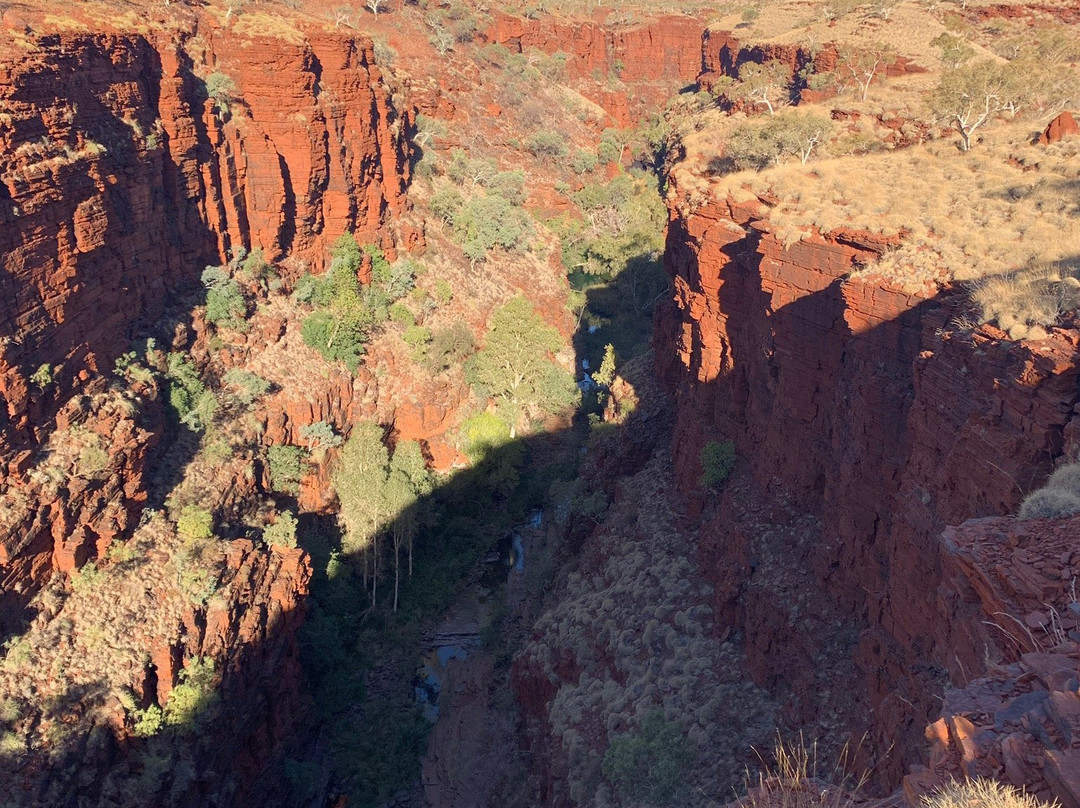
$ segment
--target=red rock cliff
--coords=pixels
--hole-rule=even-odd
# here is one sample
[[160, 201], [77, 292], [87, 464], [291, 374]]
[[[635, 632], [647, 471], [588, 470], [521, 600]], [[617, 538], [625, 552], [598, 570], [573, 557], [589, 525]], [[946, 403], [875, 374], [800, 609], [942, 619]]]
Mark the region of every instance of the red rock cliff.
[[[866, 722], [883, 749], [895, 739], [898, 753], [878, 773], [895, 784], [905, 764], [921, 757], [921, 732], [946, 681], [963, 682], [983, 671], [987, 647], [1009, 659], [1018, 653], [986, 624], [974, 586], [943, 560], [941, 530], [969, 518], [1011, 512], [1023, 491], [1040, 482], [1072, 431], [1077, 391], [1076, 332], [1059, 330], [1037, 345], [1010, 343], [988, 328], [968, 334], [947, 327], [960, 302], [954, 292], [927, 299], [847, 277], [857, 261], [879, 252], [885, 244], [869, 234], [847, 233], [811, 237], [787, 247], [770, 231], [767, 205], [714, 201], [688, 215], [672, 213], [666, 259], [675, 287], [675, 301], [659, 318], [657, 356], [660, 373], [677, 398], [676, 462], [686, 490], [696, 489], [700, 450], [706, 440], [732, 438], [762, 492], [820, 520], [821, 537], [804, 559], [820, 589], [845, 613], [854, 615], [862, 629], [854, 652], [872, 712]], [[722, 508], [699, 500], [708, 523], [705, 553], [718, 586], [718, 611], [745, 622], [752, 617], [759, 638], [770, 630], [768, 615], [748, 615], [738, 596], [753, 574], [745, 545]], [[748, 648], [756, 679], [786, 680], [797, 692], [798, 671], [771, 651], [785, 644], [762, 641]]]
[[[0, 316], [0, 410], [5, 418], [2, 455], [37, 444], [55, 409], [95, 371], [107, 372], [126, 346], [133, 323], [160, 315], [173, 289], [196, 281], [204, 264], [218, 263], [238, 248], [262, 248], [268, 260], [290, 255], [297, 264], [321, 265], [328, 245], [347, 229], [371, 240], [388, 240], [379, 230], [389, 214], [402, 210], [408, 173], [407, 119], [393, 107], [375, 64], [370, 39], [321, 36], [297, 45], [280, 41], [240, 42], [226, 34], [207, 32], [183, 47], [134, 36], [64, 34], [40, 38], [38, 51], [0, 62], [0, 261], [3, 265]], [[206, 75], [226, 76], [230, 101], [206, 100]], [[29, 380], [32, 372], [47, 364], [55, 380], [44, 390]]]

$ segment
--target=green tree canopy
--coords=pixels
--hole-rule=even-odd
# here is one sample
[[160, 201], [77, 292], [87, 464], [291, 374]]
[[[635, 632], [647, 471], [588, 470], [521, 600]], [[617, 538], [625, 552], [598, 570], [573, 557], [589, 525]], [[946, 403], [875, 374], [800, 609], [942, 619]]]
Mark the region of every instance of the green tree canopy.
[[542, 414], [550, 414], [575, 403], [578, 393], [571, 374], [553, 362], [552, 355], [562, 348], [562, 339], [557, 330], [546, 324], [528, 300], [518, 297], [496, 310], [491, 318], [483, 349], [473, 356], [465, 365], [466, 378], [482, 398], [490, 397], [509, 410], [514, 423], [522, 414], [535, 409]]

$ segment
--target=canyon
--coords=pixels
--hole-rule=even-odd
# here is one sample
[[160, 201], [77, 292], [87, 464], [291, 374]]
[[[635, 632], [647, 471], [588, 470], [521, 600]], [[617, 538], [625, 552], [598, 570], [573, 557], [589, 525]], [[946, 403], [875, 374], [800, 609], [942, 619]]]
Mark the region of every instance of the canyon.
[[[6, 799], [17, 805], [349, 805], [310, 682], [311, 635], [336, 554], [264, 541], [261, 530], [293, 507], [305, 528], [334, 522], [336, 445], [313, 451], [308, 429], [322, 423], [342, 437], [363, 420], [384, 425], [394, 445], [416, 440], [429, 467], [445, 474], [431, 499], [483, 483], [457, 433], [475, 400], [460, 374], [420, 379], [406, 350], [376, 338], [355, 373], [306, 349], [286, 295], [235, 274], [253, 304], [246, 331], [216, 330], [200, 307], [204, 267], [235, 267], [257, 250], [287, 292], [306, 272], [323, 273], [342, 234], [395, 258], [437, 256], [417, 284], [454, 280], [446, 315], [480, 335], [495, 306], [523, 293], [567, 343], [576, 328], [558, 250], [480, 267], [455, 252], [417, 176], [425, 118], [448, 127], [440, 155], [518, 125], [481, 61], [442, 62], [415, 18], [380, 15], [367, 34], [293, 22], [278, 36], [184, 7], [166, 28], [146, 33], [54, 30], [46, 17], [2, 14], [11, 47], [0, 59], [0, 245], [4, 299], [0, 325], [0, 635], [7, 653], [0, 678]], [[1070, 312], [1041, 339], [1015, 340], [992, 323], [969, 324], [970, 293], [959, 281], [916, 290], [856, 272], [897, 248], [904, 237], [852, 226], [810, 230], [792, 241], [768, 193], [700, 194], [673, 136], [660, 160], [668, 219], [662, 262], [671, 287], [656, 303], [650, 352], [621, 364], [593, 436], [565, 416], [519, 442], [529, 456], [553, 455], [564, 440], [581, 459], [571, 494], [544, 492], [545, 522], [527, 538], [527, 574], [510, 573], [500, 597], [505, 642], [448, 663], [448, 695], [421, 756], [424, 774], [386, 805], [622, 805], [602, 766], [612, 738], [634, 731], [655, 706], [702, 750], [686, 805], [721, 805], [776, 737], [807, 733], [830, 756], [863, 735], [854, 757], [879, 805], [914, 806], [952, 778], [989, 777], [1080, 808], [1080, 615], [1076, 602], [1080, 518], [1018, 520], [1010, 516], [1062, 461], [1080, 456], [1079, 330]], [[666, 105], [752, 64], [780, 62], [791, 76], [837, 70], [838, 49], [755, 43], [749, 30], [706, 25], [701, 14], [589, 20], [494, 12], [474, 46], [565, 58], [564, 82], [586, 101], [565, 125], [586, 145], [606, 131], [647, 125]], [[227, 405], [226, 453], [214, 457], [175, 421], [166, 364], [182, 353], [223, 391], [229, 371], [256, 372], [269, 386], [249, 411]], [[173, 514], [197, 501], [214, 515], [214, 591], [193, 598]], [[147, 712], [185, 694], [206, 659], [217, 677], [190, 734], [139, 734]], [[305, 447], [312, 457], [288, 499], [276, 492], [269, 446]], [[396, 646], [361, 686], [390, 704], [413, 685], [383, 681], [416, 665]], [[571, 204], [555, 167], [538, 160], [529, 177], [531, 210]], [[732, 439], [738, 458], [722, 489], [701, 484], [703, 449]], [[876, 112], [898, 150], [932, 130]], [[902, 54], [886, 75], [918, 81], [926, 68]], [[598, 516], [567, 510], [588, 491], [603, 494]], [[491, 148], [507, 166], [525, 152], [516, 137]], [[467, 601], [478, 591], [475, 557], [458, 594]], [[1048, 129], [1047, 141], [1070, 143], [1069, 118]], [[124, 359], [137, 343], [149, 374]], [[369, 254], [359, 273], [371, 285], [374, 260]], [[346, 706], [362, 728], [373, 713]], [[577, 369], [585, 356], [559, 351]]]

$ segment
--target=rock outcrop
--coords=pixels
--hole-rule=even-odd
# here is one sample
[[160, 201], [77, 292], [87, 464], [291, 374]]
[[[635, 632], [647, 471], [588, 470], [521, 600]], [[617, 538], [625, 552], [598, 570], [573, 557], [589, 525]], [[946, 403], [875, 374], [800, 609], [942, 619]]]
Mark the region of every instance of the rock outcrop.
[[[0, 307], [0, 457], [9, 469], [5, 489], [19, 489], [36, 451], [56, 425], [56, 413], [98, 375], [107, 376], [139, 326], [156, 320], [177, 292], [196, 288], [202, 267], [220, 263], [242, 249], [260, 249], [269, 261], [288, 255], [293, 269], [321, 266], [330, 244], [346, 230], [392, 247], [384, 221], [402, 210], [408, 174], [407, 113], [395, 110], [375, 62], [370, 39], [322, 35], [296, 44], [269, 38], [254, 45], [212, 28], [158, 43], [142, 36], [65, 33], [40, 37], [34, 54], [0, 61], [0, 257], [4, 287]], [[116, 488], [136, 499], [143, 469], [141, 453], [116, 469]], [[6, 579], [12, 564], [22, 565], [16, 577], [57, 566], [35, 552], [21, 562], [9, 546], [0, 562]], [[42, 526], [56, 536], [76, 527], [70, 520]], [[119, 500], [93, 506], [102, 513], [120, 507]], [[30, 590], [41, 582], [37, 574], [22, 586]], [[79, 511], [78, 495], [66, 508]]]
[[[964, 296], [947, 290], [935, 297], [914, 295], [846, 275], [887, 246], [883, 237], [843, 230], [786, 245], [770, 228], [767, 203], [715, 200], [688, 214], [672, 213], [666, 260], [675, 285], [675, 302], [659, 317], [657, 355], [659, 371], [677, 398], [676, 463], [685, 489], [696, 490], [701, 447], [710, 439], [732, 438], [762, 492], [820, 520], [821, 535], [806, 561], [818, 586], [839, 609], [856, 617], [862, 630], [853, 649], [871, 710], [865, 720], [882, 750], [895, 741], [896, 754], [876, 772], [895, 783], [905, 764], [921, 758], [921, 731], [947, 681], [962, 683], [983, 672], [985, 648], [996, 649], [1006, 661], [1018, 655], [995, 627], [985, 625], [974, 586], [956, 575], [939, 536], [947, 524], [1012, 511], [1024, 490], [1040, 482], [1072, 437], [1077, 399], [1076, 332], [1056, 328], [1045, 341], [1029, 344], [1011, 342], [990, 326], [967, 332], [952, 325], [952, 316], [965, 310]], [[712, 508], [705, 493], [695, 499], [716, 527], [704, 533], [710, 574], [717, 583], [717, 610], [730, 612], [755, 573], [745, 542], [725, 531], [724, 508]], [[777, 672], [789, 687], [797, 677], [771, 655], [754, 661], [752, 650], [784, 647], [764, 640], [751, 647], [751, 670]], [[757, 616], [754, 632], [770, 632], [769, 619]]]
[[[548, 17], [531, 19], [498, 13], [485, 35], [488, 41], [500, 44], [517, 53], [532, 48], [548, 54], [562, 53], [567, 56], [567, 73], [575, 81], [583, 82], [581, 92], [605, 110], [615, 126], [624, 127], [635, 125], [662, 107], [674, 91], [695, 82], [702, 67], [702, 22], [692, 17], [673, 15], [661, 16], [637, 25], [619, 25], [601, 20], [593, 22]], [[602, 82], [609, 75], [616, 76], [625, 88], [609, 89]], [[598, 79], [595, 85], [586, 82]]]

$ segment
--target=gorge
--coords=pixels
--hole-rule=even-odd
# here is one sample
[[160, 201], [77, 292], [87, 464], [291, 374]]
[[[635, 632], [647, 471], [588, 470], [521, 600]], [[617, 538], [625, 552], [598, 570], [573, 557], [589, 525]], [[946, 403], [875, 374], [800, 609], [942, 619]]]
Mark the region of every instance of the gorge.
[[[1070, 808], [1080, 807], [1080, 544], [1070, 512], [1014, 517], [1025, 498], [1079, 456], [1076, 301], [1080, 261], [1079, 142], [1062, 107], [1076, 104], [1075, 8], [897, 3], [886, 13], [779, 2], [743, 7], [487, 9], [461, 3], [336, 9], [272, 2], [114, 6], [91, 0], [68, 10], [15, 2], [3, 9], [0, 45], [0, 425], [0, 751], [5, 805], [515, 806], [724, 805], [745, 792], [744, 772], [773, 766], [772, 744], [804, 738], [830, 768], [846, 747], [857, 801], [914, 808], [953, 778], [991, 778]], [[957, 34], [979, 59], [996, 60], [1018, 29], [1037, 41], [1060, 76], [958, 151], [953, 124], [924, 110], [954, 69], [933, 38]], [[983, 274], [1024, 281], [1030, 273], [1057, 308], [1048, 319], [1008, 320], [977, 302]], [[813, 118], [829, 120], [821, 146], [744, 158], [739, 137], [765, 142], [769, 123]], [[438, 648], [437, 718], [417, 707], [420, 660]], [[841, 80], [890, 29], [900, 33], [861, 87]], [[709, 466], [728, 440], [733, 450], [716, 483]]]

